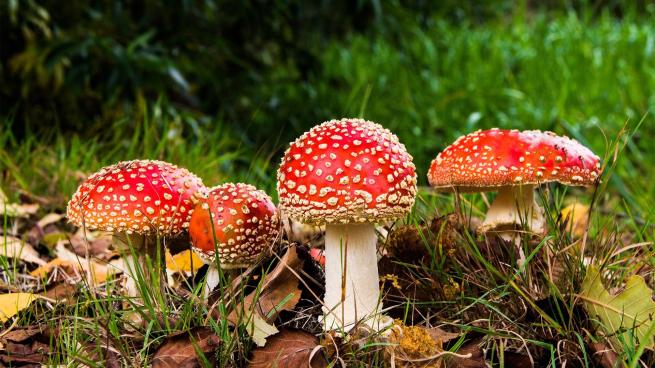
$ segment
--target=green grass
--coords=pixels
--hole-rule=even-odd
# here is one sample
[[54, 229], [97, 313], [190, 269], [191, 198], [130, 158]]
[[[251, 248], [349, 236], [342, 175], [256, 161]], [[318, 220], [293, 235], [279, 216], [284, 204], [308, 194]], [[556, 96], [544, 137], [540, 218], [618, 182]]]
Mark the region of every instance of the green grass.
[[[495, 256], [487, 253], [470, 233], [454, 262], [435, 251], [429, 264], [409, 268], [415, 277], [440, 283], [453, 278], [462, 288], [455, 300], [405, 301], [405, 315], [409, 323], [415, 310], [433, 316], [417, 323], [447, 324], [484, 337], [491, 354], [502, 361], [506, 342], [514, 348], [525, 344], [544, 353], [549, 366], [560, 366], [558, 343], [563, 341], [581, 357], [580, 366], [593, 367], [591, 353], [583, 342], [597, 338], [590, 323], [579, 317], [580, 307], [575, 295], [585, 272], [579, 256], [565, 256], [566, 282], [563, 288], [542, 277], [545, 269], [537, 249], [558, 252], [570, 246], [574, 240], [568, 232], [558, 229], [557, 214], [570, 198], [593, 204], [586, 254], [612, 272], [612, 286], [619, 286], [626, 276], [640, 271], [654, 288], [651, 269], [655, 266], [655, 184], [652, 177], [655, 154], [651, 141], [655, 138], [655, 22], [651, 19], [617, 19], [605, 13], [593, 19], [571, 13], [555, 18], [543, 14], [482, 24], [455, 24], [434, 20], [425, 28], [411, 26], [401, 32], [371, 37], [352, 35], [330, 45], [320, 54], [321, 72], [301, 80], [292, 66], [280, 66], [256, 87], [251, 87], [253, 104], [249, 120], [236, 122], [184, 110], [165, 99], [136, 103], [129, 114], [93, 134], [64, 134], [48, 131], [28, 131], [25, 137], [15, 137], [10, 126], [23, 123], [5, 117], [0, 134], [0, 187], [16, 202], [22, 193], [44, 198], [44, 211], [61, 211], [81, 180], [104, 165], [137, 158], [163, 159], [188, 168], [211, 186], [232, 180], [253, 183], [275, 197], [275, 171], [286, 143], [319, 121], [346, 116], [358, 116], [377, 121], [395, 132], [415, 158], [422, 185], [431, 158], [460, 135], [478, 129], [493, 127], [551, 130], [574, 137], [603, 157], [606, 170], [597, 192], [551, 185], [540, 192], [551, 216], [551, 231], [543, 242], [523, 245], [530, 262], [520, 269], [513, 249], [500, 250]], [[77, 342], [96, 346], [108, 338], [123, 357], [132, 357], [132, 363], [145, 367], [150, 349], [171, 332], [206, 323], [207, 308], [190, 299], [175, 299], [166, 304], [164, 315], [175, 316], [173, 323], [154, 321], [145, 328], [136, 327], [140, 345], [121, 342], [127, 327], [126, 311], [114, 308], [124, 301], [109, 290], [101, 294], [80, 285], [78, 298], [74, 305], [49, 307], [41, 302], [19, 318], [17, 325], [28, 325], [46, 320], [63, 327], [52, 364], [64, 363], [72, 357], [80, 357]], [[454, 196], [422, 191], [413, 214], [405, 222], [416, 226], [436, 215], [451, 213], [455, 207]], [[211, 325], [225, 343], [219, 355], [224, 362], [235, 356], [244, 359], [251, 347], [242, 334], [227, 329], [224, 319]], [[482, 217], [486, 208], [481, 194], [470, 194], [461, 197], [463, 212]], [[380, 361], [379, 355], [366, 353], [376, 347], [366, 346], [343, 355], [357, 365]], [[2, 257], [4, 281], [19, 284], [20, 265]], [[544, 300], [554, 300], [553, 305], [536, 304], [531, 281], [543, 282]], [[626, 341], [626, 361], [637, 361], [642, 353]], [[646, 243], [644, 247], [613, 256], [617, 250], [635, 243]], [[533, 320], [519, 320], [513, 306], [523, 307]], [[3, 233], [11, 232], [12, 220], [5, 218]], [[482, 309], [491, 313], [476, 315]]]

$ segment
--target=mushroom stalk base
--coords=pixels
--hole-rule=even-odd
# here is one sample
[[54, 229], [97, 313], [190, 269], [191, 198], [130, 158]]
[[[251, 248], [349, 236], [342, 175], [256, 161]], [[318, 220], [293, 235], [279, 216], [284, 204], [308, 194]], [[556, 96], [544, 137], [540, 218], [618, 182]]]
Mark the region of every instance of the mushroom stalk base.
[[221, 273], [226, 280], [233, 280], [240, 275], [240, 267], [221, 266], [220, 272], [219, 269], [215, 263], [211, 262], [209, 265], [205, 279], [205, 283], [203, 291], [203, 299], [207, 301], [216, 287], [220, 284], [221, 278]]
[[[164, 275], [165, 259], [165, 252], [159, 250], [157, 239], [137, 234], [129, 234], [123, 232], [119, 233], [115, 233], [113, 237], [113, 243], [120, 248], [126, 249], [125, 261], [127, 269], [126, 271], [127, 281], [125, 287], [129, 296], [140, 298], [142, 294], [136, 280], [142, 279], [145, 284], [146, 290], [152, 290], [153, 286], [162, 289], [166, 282]], [[161, 293], [164, 298], [166, 293]]]
[[326, 263], [325, 267], [326, 289], [324, 304], [324, 317], [323, 321], [325, 330], [339, 330], [350, 331], [359, 321], [375, 330], [382, 330], [380, 310], [382, 306], [380, 301], [379, 282], [376, 250], [377, 240], [374, 225], [369, 223], [361, 224], [334, 225], [328, 224], [326, 228], [325, 249]]
[[517, 229], [520, 230], [524, 224], [527, 229], [536, 234], [544, 234], [546, 226], [543, 211], [540, 206], [536, 203], [534, 196], [534, 185], [524, 185], [522, 186], [513, 186], [501, 187], [493, 203], [487, 212], [485, 219], [483, 223], [478, 230], [482, 232], [497, 232], [503, 239], [511, 241], [517, 236]]
[[220, 273], [218, 269], [215, 264], [209, 264], [206, 276], [205, 284], [203, 292], [203, 299], [207, 301], [212, 291], [219, 285], [220, 281]]

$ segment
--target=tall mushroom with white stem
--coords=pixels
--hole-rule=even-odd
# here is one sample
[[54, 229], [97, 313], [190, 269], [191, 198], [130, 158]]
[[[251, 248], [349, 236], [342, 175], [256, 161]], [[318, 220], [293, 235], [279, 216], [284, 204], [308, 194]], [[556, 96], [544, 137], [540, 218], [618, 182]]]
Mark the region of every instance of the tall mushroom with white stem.
[[320, 225], [326, 223], [325, 255], [326, 291], [324, 303], [324, 330], [350, 330], [360, 321], [378, 331], [390, 322], [387, 318], [381, 318], [381, 309], [376, 249], [377, 239], [374, 224], [405, 216], [414, 204], [416, 192], [416, 174], [412, 158], [395, 135], [378, 124], [360, 119], [341, 119], [326, 122], [314, 127], [293, 142], [285, 153], [278, 171], [278, 191], [281, 211], [293, 219], [303, 223]]
[[128, 267], [126, 288], [131, 296], [140, 296], [135, 281], [138, 265], [143, 275], [148, 278], [147, 258], [149, 258], [161, 276], [160, 265], [165, 253], [159, 246], [164, 239], [177, 236], [183, 233], [189, 225], [189, 219], [196, 201], [201, 197], [206, 189], [199, 178], [188, 171], [166, 162], [150, 160], [135, 160], [121, 162], [103, 168], [91, 176], [80, 185], [68, 203], [67, 212], [68, 220], [75, 225], [89, 229], [113, 232], [114, 243], [119, 246], [129, 245], [134, 248], [136, 259], [128, 254], [125, 258]]
[[207, 298], [211, 290], [219, 284], [219, 271], [216, 262], [220, 263], [221, 269], [234, 270], [252, 265], [262, 253], [270, 249], [278, 235], [280, 226], [277, 210], [270, 197], [264, 192], [249, 184], [236, 183], [227, 183], [210, 189], [207, 196], [198, 203], [191, 217], [189, 231], [193, 247], [201, 256], [209, 261], [209, 269], [206, 277], [204, 294]]
[[484, 131], [477, 131], [461, 137], [441, 152], [431, 164], [428, 175], [429, 183], [438, 190], [466, 192], [498, 191], [498, 194], [488, 210], [484, 221], [478, 230], [482, 232], [496, 232], [506, 240], [517, 240], [517, 229], [524, 225], [531, 233], [542, 234], [546, 232], [546, 222], [542, 208], [534, 200], [534, 189], [537, 185], [550, 182], [559, 182], [567, 185], [588, 186], [596, 182], [600, 174], [600, 160], [598, 156], [575, 140], [549, 132], [492, 129]]

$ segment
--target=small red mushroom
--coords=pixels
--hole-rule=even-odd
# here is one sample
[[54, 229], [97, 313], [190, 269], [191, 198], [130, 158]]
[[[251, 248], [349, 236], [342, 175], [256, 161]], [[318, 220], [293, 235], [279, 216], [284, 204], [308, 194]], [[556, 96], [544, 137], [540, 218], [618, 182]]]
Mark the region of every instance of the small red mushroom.
[[323, 250], [317, 248], [313, 248], [311, 249], [310, 250], [310, 255], [313, 260], [321, 266], [324, 267], [325, 265], [325, 257], [323, 254]]
[[271, 247], [279, 232], [279, 218], [277, 210], [270, 197], [264, 192], [249, 184], [235, 183], [227, 183], [210, 189], [206, 198], [202, 199], [197, 205], [190, 221], [189, 232], [194, 249], [200, 254], [211, 261], [206, 283], [206, 293], [217, 285], [219, 272], [214, 263], [217, 254], [222, 269], [233, 269], [247, 267], [253, 264], [260, 255]]
[[539, 234], [545, 232], [545, 223], [543, 211], [534, 199], [534, 185], [555, 181], [568, 185], [586, 186], [594, 184], [600, 175], [600, 159], [595, 154], [575, 140], [548, 132], [492, 129], [472, 133], [461, 137], [441, 152], [432, 162], [428, 175], [429, 183], [438, 190], [445, 191], [477, 192], [497, 190], [498, 194], [488, 211], [485, 219], [479, 230], [484, 231], [497, 230], [506, 235], [505, 230], [525, 223], [532, 232]]
[[[416, 174], [412, 158], [394, 134], [376, 123], [359, 119], [341, 119], [326, 122], [314, 127], [293, 142], [285, 153], [278, 171], [278, 191], [281, 211], [292, 219], [309, 224], [326, 224], [326, 286], [324, 328], [328, 330], [344, 328], [348, 330], [365, 317], [373, 317], [365, 321], [374, 328], [379, 328], [379, 292], [376, 250], [377, 238], [373, 223], [396, 219], [407, 214], [413, 206], [416, 193]], [[342, 296], [342, 285], [346, 288]]]
[[156, 261], [165, 254], [158, 248], [157, 237], [173, 237], [182, 233], [189, 225], [189, 220], [196, 202], [205, 190], [201, 180], [187, 170], [165, 162], [149, 160], [134, 160], [121, 162], [104, 168], [92, 175], [80, 185], [67, 205], [67, 216], [69, 221], [77, 226], [113, 232], [115, 241], [133, 246], [139, 257], [149, 257]]

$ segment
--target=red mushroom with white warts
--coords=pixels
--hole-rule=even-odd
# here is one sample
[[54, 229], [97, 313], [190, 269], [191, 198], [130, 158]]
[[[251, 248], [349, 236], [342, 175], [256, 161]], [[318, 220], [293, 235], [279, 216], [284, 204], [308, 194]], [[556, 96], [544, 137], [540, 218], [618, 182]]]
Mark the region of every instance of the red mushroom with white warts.
[[[113, 232], [115, 243], [121, 243], [133, 246], [142, 266], [146, 266], [145, 259], [149, 256], [157, 267], [164, 253], [158, 246], [158, 237], [164, 238], [178, 236], [189, 226], [189, 222], [195, 203], [205, 189], [201, 180], [187, 170], [166, 162], [150, 160], [136, 160], [120, 162], [103, 168], [91, 176], [78, 187], [67, 207], [67, 219], [75, 225], [89, 229]], [[135, 288], [133, 275], [128, 275], [128, 291], [133, 295], [138, 295]], [[134, 272], [136, 264], [127, 264]], [[125, 257], [129, 262], [133, 262], [132, 257]]]
[[214, 262], [217, 256], [222, 269], [231, 270], [251, 266], [262, 253], [270, 249], [279, 232], [279, 218], [277, 210], [270, 197], [264, 192], [249, 184], [235, 183], [227, 183], [210, 189], [207, 196], [198, 203], [190, 221], [189, 231], [193, 247], [201, 255], [210, 261], [210, 266], [206, 280], [205, 297], [219, 283], [219, 272]]
[[326, 330], [341, 329], [350, 330], [357, 322], [362, 321], [375, 329], [382, 328], [380, 312], [379, 285], [376, 250], [377, 240], [374, 223], [397, 219], [407, 214], [414, 204], [416, 192], [416, 174], [412, 158], [395, 135], [378, 124], [360, 119], [343, 119], [329, 121], [314, 127], [292, 143], [285, 153], [278, 171], [278, 190], [281, 212], [299, 222], [311, 224], [326, 224], [325, 254], [326, 280], [326, 292], [324, 304], [324, 326]]
[[428, 179], [431, 185], [441, 191], [479, 192], [497, 190], [498, 194], [488, 211], [479, 230], [483, 232], [490, 231], [498, 231], [503, 238], [510, 240], [514, 237], [513, 230], [523, 222], [532, 233], [541, 234], [547, 230], [542, 208], [534, 201], [534, 189], [536, 185], [556, 181], [567, 185], [588, 186], [596, 182], [600, 174], [600, 160], [598, 156], [575, 140], [549, 132], [492, 129], [472, 133], [461, 137], [441, 152], [431, 164], [428, 175]]

